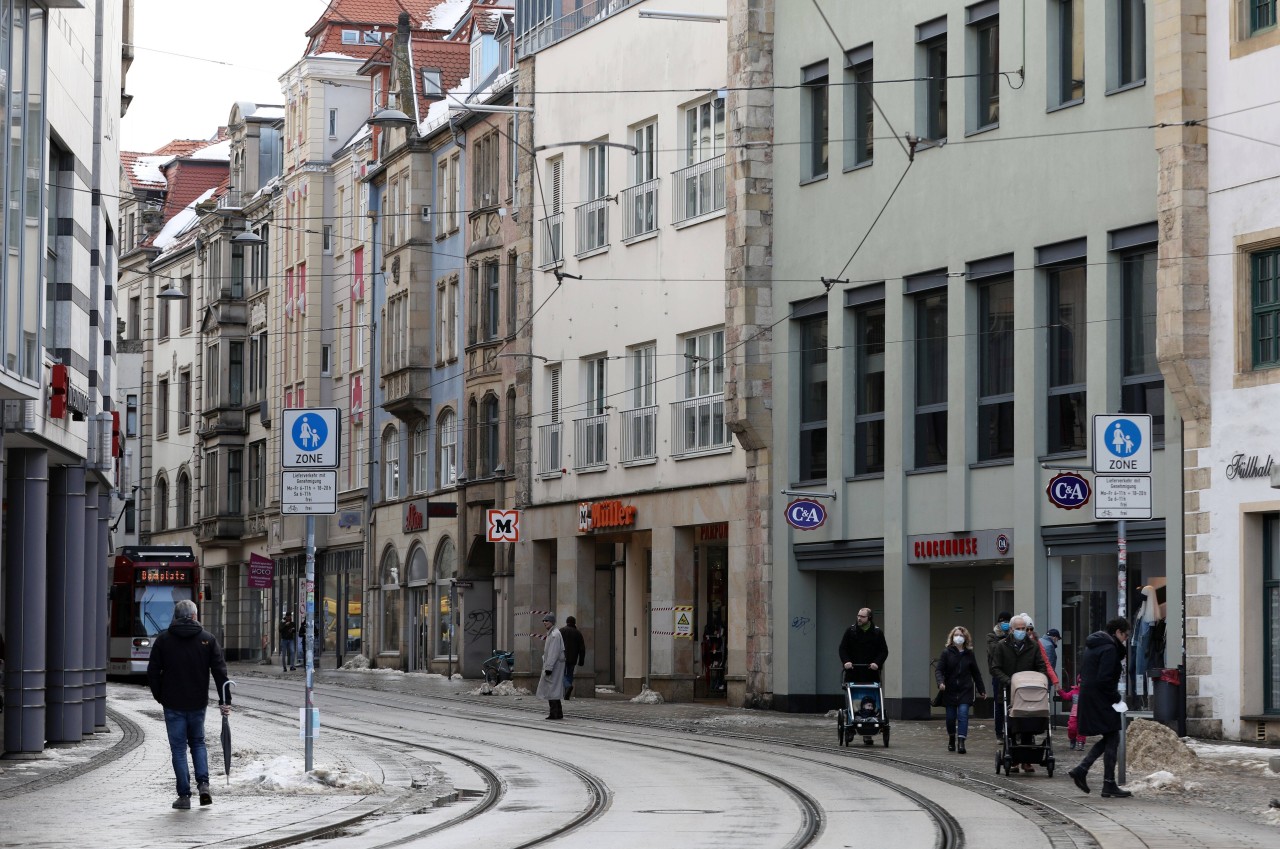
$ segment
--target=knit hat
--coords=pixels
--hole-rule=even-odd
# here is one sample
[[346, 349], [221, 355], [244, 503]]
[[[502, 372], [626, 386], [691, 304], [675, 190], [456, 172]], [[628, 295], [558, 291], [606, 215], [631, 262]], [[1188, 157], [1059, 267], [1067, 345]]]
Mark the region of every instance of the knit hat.
[[542, 622], [547, 622], [552, 623], [556, 622], [554, 614], [548, 613], [542, 617]]
[[1061, 634], [1059, 630], [1055, 628], [1052, 628], [1047, 631], [1046, 635], [1050, 637], [1055, 638], [1061, 639]]
[[1008, 622], [1012, 619], [1012, 614], [1008, 612], [1000, 612], [997, 618], [997, 622]]

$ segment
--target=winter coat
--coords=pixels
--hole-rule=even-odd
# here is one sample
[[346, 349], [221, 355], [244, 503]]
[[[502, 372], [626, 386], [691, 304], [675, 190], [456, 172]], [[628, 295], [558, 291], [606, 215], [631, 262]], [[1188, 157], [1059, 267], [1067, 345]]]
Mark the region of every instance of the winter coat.
[[1057, 653], [1057, 646], [1052, 637], [1045, 636], [1040, 638], [1040, 642], [1046, 654], [1046, 662], [1051, 669], [1056, 669], [1058, 660]]
[[1081, 683], [1077, 714], [1078, 731], [1081, 735], [1092, 736], [1121, 730], [1121, 715], [1111, 707], [1122, 699], [1118, 686], [1121, 674], [1121, 659], [1123, 655], [1123, 646], [1117, 639], [1103, 631], [1096, 631], [1087, 638], [1080, 668]]
[[296, 639], [297, 635], [297, 625], [291, 620], [282, 621], [279, 627], [279, 636], [282, 641], [292, 641]]
[[583, 666], [585, 659], [585, 641], [580, 631], [574, 626], [567, 625], [559, 629], [564, 645], [566, 668], [571, 670], [577, 666]]
[[1029, 637], [1021, 641], [1015, 640], [1011, 632], [1009, 636], [1001, 640], [995, 645], [993, 653], [994, 662], [991, 671], [1000, 688], [1007, 691], [1010, 686], [1012, 675], [1017, 672], [1034, 671], [1047, 675], [1047, 669], [1044, 658], [1037, 641]]
[[856, 667], [875, 663], [880, 669], [876, 671], [854, 669], [861, 676], [869, 676], [865, 680], [879, 680], [889, 653], [886, 639], [881, 629], [873, 625], [864, 630], [855, 624], [847, 629], [842, 638], [839, 648], [840, 663], [852, 663]]
[[152, 646], [147, 672], [149, 686], [155, 700], [167, 708], [183, 711], [204, 709], [208, 703], [209, 678], [212, 673], [222, 705], [223, 684], [228, 680], [227, 668], [221, 648], [212, 634], [204, 630], [200, 623], [194, 620], [175, 619], [168, 629], [158, 635]]
[[935, 668], [935, 678], [937, 683], [945, 685], [946, 689], [942, 693], [942, 704], [948, 707], [957, 707], [962, 704], [971, 704], [975, 697], [975, 692], [985, 696], [985, 683], [974, 652], [970, 650], [961, 651], [953, 645], [943, 650]]
[[539, 679], [536, 691], [537, 698], [547, 700], [562, 700], [564, 691], [565, 655], [564, 642], [560, 631], [553, 628], [548, 632], [543, 657], [542, 669], [543, 673]]
[[993, 679], [995, 676], [994, 668], [995, 660], [995, 648], [1009, 633], [996, 628], [987, 633], [987, 669], [989, 674]]

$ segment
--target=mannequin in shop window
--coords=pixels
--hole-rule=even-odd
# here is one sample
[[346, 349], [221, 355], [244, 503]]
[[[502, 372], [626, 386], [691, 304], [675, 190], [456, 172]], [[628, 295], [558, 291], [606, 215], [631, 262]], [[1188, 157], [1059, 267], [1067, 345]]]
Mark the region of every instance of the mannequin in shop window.
[[709, 693], [713, 695], [724, 691], [725, 687], [724, 677], [725, 655], [725, 630], [718, 615], [713, 615], [704, 629], [702, 637], [702, 655], [706, 681]]
[[1158, 668], [1163, 665], [1165, 646], [1165, 607], [1163, 586], [1147, 585], [1140, 589], [1142, 599], [1133, 623], [1133, 636], [1130, 642], [1130, 668], [1135, 686], [1141, 689], [1141, 694], [1145, 700], [1149, 692], [1148, 670]]

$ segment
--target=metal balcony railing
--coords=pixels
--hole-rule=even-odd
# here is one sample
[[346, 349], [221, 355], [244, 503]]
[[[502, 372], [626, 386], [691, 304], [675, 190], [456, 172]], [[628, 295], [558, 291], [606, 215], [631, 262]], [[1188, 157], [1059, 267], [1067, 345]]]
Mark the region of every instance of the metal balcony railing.
[[659, 179], [653, 179], [622, 190], [620, 200], [623, 213], [623, 241], [656, 231], [657, 227], [657, 212]]
[[219, 197], [216, 205], [219, 210], [238, 210], [243, 208], [246, 197], [240, 190], [234, 189], [228, 189], [226, 193]]
[[608, 227], [609, 197], [589, 201], [575, 208], [577, 229], [576, 256], [582, 256], [606, 247], [609, 243]]
[[548, 268], [559, 264], [563, 259], [563, 212], [541, 219], [538, 229], [542, 247], [539, 268]]
[[731, 446], [729, 432], [725, 424], [723, 392], [672, 403], [672, 456], [681, 456], [719, 450]]
[[574, 468], [578, 470], [602, 467], [607, 465], [607, 450], [608, 446], [607, 435], [609, 415], [605, 413], [574, 420], [575, 441]]
[[658, 409], [656, 405], [622, 412], [622, 431], [621, 460], [625, 463], [656, 458], [656, 432]]
[[[640, 0], [587, 0], [580, 7], [560, 17], [553, 18], [548, 14], [541, 20], [532, 24], [517, 36], [516, 43], [517, 60], [523, 58], [573, 35], [577, 32], [606, 18], [634, 4]], [[537, 0], [529, 0], [527, 9], [525, 1], [519, 4], [517, 19], [532, 19], [536, 14]]]
[[553, 476], [561, 474], [563, 467], [562, 442], [563, 421], [541, 426], [538, 429], [539, 461], [539, 475], [544, 476]]
[[725, 158], [723, 154], [673, 172], [675, 187], [673, 194], [674, 209], [673, 220], [676, 224], [714, 212], [725, 208]]

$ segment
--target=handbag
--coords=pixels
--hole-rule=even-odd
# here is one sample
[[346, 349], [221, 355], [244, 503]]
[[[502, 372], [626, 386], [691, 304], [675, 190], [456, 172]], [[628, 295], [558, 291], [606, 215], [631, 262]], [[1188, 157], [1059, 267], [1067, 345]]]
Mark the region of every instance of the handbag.
[[942, 690], [938, 690], [935, 695], [932, 701], [932, 705], [935, 707], [945, 707], [945, 700], [946, 692]]

